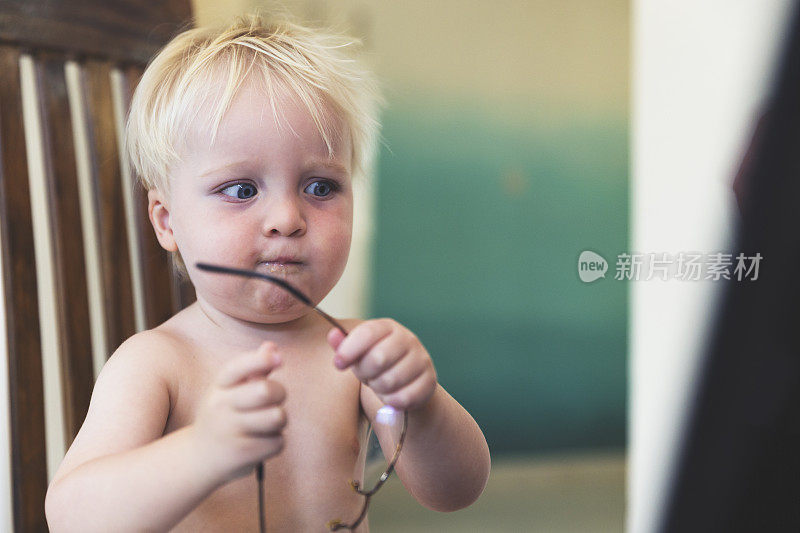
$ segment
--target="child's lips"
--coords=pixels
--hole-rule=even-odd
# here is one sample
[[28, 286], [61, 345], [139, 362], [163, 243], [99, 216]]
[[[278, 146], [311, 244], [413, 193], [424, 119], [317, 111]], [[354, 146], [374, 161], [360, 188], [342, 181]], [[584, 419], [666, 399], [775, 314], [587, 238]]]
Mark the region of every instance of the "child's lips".
[[294, 260], [288, 260], [284, 258], [278, 258], [275, 260], [261, 262], [266, 268], [267, 272], [275, 274], [281, 273], [282, 274], [291, 274], [299, 272], [303, 266], [302, 262]]
[[294, 263], [303, 263], [298, 257], [294, 256], [286, 255], [288, 256], [279, 256], [272, 258], [267, 259], [263, 262], [268, 263], [277, 263], [281, 264]]

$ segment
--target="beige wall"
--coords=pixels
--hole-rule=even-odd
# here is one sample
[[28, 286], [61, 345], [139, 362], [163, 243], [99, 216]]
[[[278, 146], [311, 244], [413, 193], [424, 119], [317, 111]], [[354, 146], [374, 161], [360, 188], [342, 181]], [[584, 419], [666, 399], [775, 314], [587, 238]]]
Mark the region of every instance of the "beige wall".
[[378, 2], [374, 8], [375, 22], [371, 36], [381, 72], [389, 81], [401, 87], [425, 88], [457, 97], [478, 97], [497, 110], [524, 112], [535, 102], [563, 108], [577, 105], [582, 108], [613, 105], [618, 111], [626, 106], [627, 28], [622, 28], [613, 42], [607, 41], [608, 25], [618, 25], [627, 2], [594, 2], [586, 0], [469, 2], [450, 0], [431, 2], [417, 0], [401, 2]]

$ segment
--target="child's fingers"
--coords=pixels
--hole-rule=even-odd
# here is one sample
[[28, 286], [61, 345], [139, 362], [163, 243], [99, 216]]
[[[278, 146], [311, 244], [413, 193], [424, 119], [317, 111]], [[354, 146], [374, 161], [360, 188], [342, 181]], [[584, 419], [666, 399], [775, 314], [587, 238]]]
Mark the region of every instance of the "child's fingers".
[[385, 403], [397, 409], [405, 410], [412, 409], [425, 403], [432, 397], [436, 390], [437, 386], [435, 377], [429, 373], [424, 372], [408, 385], [393, 393], [388, 395], [382, 395], [381, 400]]
[[353, 367], [353, 371], [358, 378], [363, 381], [373, 379], [387, 371], [395, 365], [408, 351], [408, 347], [402, 335], [391, 334], [384, 338], [371, 348], [368, 353], [359, 360]]
[[327, 336], [327, 340], [334, 350], [337, 350], [339, 346], [346, 336], [342, 331], [337, 328], [332, 328], [329, 332]]
[[374, 345], [383, 338], [390, 334], [393, 329], [393, 321], [389, 319], [377, 319], [363, 322], [354, 328], [346, 338], [341, 342], [336, 350], [337, 355], [333, 360], [338, 369], [343, 369], [351, 365], [359, 359]]
[[260, 410], [244, 412], [237, 414], [237, 422], [242, 432], [250, 436], [265, 437], [277, 435], [283, 430], [287, 423], [287, 416], [284, 408], [278, 406]]
[[233, 359], [226, 364], [219, 373], [217, 380], [217, 384], [222, 387], [229, 387], [251, 376], [264, 376], [279, 365], [281, 361], [280, 357], [274, 351], [276, 347], [273, 342], [265, 342], [254, 352], [248, 352]]
[[232, 406], [237, 410], [244, 411], [256, 409], [279, 404], [285, 400], [286, 392], [283, 386], [274, 380], [258, 378], [228, 389], [225, 393], [230, 394], [230, 401]]
[[367, 384], [372, 390], [379, 394], [387, 394], [392, 393], [406, 386], [424, 373], [427, 368], [425, 361], [417, 358], [407, 356], [403, 358], [388, 370], [375, 378], [368, 381]]

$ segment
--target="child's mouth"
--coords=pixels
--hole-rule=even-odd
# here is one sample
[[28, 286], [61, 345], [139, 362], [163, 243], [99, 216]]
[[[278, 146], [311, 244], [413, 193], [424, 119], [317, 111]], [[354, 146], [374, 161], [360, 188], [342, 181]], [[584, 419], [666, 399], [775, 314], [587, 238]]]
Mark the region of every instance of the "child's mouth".
[[302, 269], [303, 263], [294, 261], [267, 261], [262, 263], [266, 268], [266, 272], [273, 274], [291, 274], [299, 272]]

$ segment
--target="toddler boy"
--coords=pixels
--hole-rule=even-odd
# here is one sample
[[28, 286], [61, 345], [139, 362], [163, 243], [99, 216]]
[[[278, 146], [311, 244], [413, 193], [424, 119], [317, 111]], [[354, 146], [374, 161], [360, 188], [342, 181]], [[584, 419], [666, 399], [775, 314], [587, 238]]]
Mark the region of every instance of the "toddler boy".
[[163, 49], [146, 70], [133, 98], [127, 129], [128, 153], [148, 192], [150, 218], [160, 244], [174, 255], [195, 286], [197, 301], [161, 325], [131, 337], [110, 357], [97, 380], [87, 417], [50, 485], [45, 506], [51, 531], [258, 531], [258, 506], [254, 467], [263, 462], [267, 531], [324, 531], [330, 519], [358, 517], [364, 499], [347, 485], [365, 466], [358, 460], [366, 424], [383, 404], [408, 411], [408, 432], [395, 470], [405, 486], [423, 506], [447, 512], [470, 505], [483, 492], [491, 462], [485, 438], [472, 417], [438, 384], [432, 358], [413, 333], [392, 319], [343, 320], [347, 337], [283, 289], [266, 282], [199, 271], [196, 262], [214, 263], [281, 276], [318, 304], [337, 282], [346, 264], [352, 233], [353, 183], [368, 168], [376, 144], [378, 92], [370, 76], [345, 54], [346, 41], [287, 22], [248, 17], [223, 30], [194, 29], [181, 34]]

